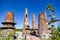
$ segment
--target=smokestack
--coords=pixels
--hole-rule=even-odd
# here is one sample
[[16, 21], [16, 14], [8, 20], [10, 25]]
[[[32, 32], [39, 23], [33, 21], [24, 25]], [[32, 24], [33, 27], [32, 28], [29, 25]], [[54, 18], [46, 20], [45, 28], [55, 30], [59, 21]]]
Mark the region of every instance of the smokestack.
[[32, 17], [32, 29], [36, 29], [36, 25], [35, 14], [33, 14]]
[[16, 28], [13, 26], [17, 23], [14, 22], [14, 13], [12, 12], [7, 12], [5, 20], [6, 21], [1, 23], [5, 26], [3, 27], [9, 27]]
[[12, 12], [7, 12], [5, 20], [5, 22], [14, 22], [14, 13]]
[[[10, 36], [15, 35], [14, 32], [16, 22], [15, 24], [14, 19], [14, 13], [12, 12], [7, 12], [6, 17], [4, 22], [2, 22], [3, 26], [1, 29], [3, 29], [1, 31], [2, 39], [0, 40], [4, 40], [3, 39], [8, 37], [10, 34], [10, 33], [14, 33]], [[12, 36], [12, 40], [14, 40], [14, 38]]]
[[43, 14], [39, 14], [38, 17], [38, 34], [40, 35], [42, 32], [44, 22], [44, 18]]
[[24, 22], [23, 33], [22, 31], [23, 35], [29, 34], [30, 33], [27, 33], [31, 31], [25, 29], [29, 29], [30, 25], [29, 27], [28, 15], [28, 9], [26, 7], [25, 11]]
[[25, 12], [24, 23], [24, 25], [29, 25], [28, 20], [28, 9], [26, 7]]
[[45, 19], [47, 19], [46, 15], [46, 11], [44, 11], [43, 14]]

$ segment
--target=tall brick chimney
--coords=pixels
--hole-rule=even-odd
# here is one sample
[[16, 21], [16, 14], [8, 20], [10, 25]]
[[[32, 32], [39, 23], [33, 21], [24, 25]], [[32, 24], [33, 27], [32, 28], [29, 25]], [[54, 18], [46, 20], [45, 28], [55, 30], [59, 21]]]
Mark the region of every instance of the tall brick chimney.
[[48, 27], [48, 21], [46, 15], [46, 13], [45, 10], [43, 14], [39, 14], [38, 19], [38, 34], [43, 38], [48, 38], [48, 33], [49, 35], [48, 30], [49, 25]]
[[16, 24], [14, 21], [14, 13], [12, 12], [7, 12], [6, 17], [4, 22], [2, 22], [3, 26], [2, 28], [1, 26], [2, 31], [1, 29], [2, 40], [6, 40], [3, 38], [7, 38], [10, 34], [13, 40], [14, 40], [12, 35], [14, 35], [15, 24]]
[[12, 12], [7, 12], [5, 20], [5, 22], [14, 22], [14, 13]]
[[12, 12], [7, 12], [5, 20], [6, 21], [1, 23], [5, 26], [3, 27], [10, 27], [14, 28], [14, 26], [16, 23], [14, 21], [14, 13]]
[[29, 34], [31, 32], [28, 30], [30, 26], [29, 25], [28, 14], [28, 9], [26, 7], [25, 12], [24, 21], [24, 25], [22, 33], [23, 33], [23, 35]]
[[43, 14], [39, 14], [38, 17], [38, 33], [39, 35], [43, 33], [42, 32], [44, 28], [44, 21], [45, 23]]
[[33, 14], [32, 17], [32, 29], [36, 29], [36, 25], [35, 14]]

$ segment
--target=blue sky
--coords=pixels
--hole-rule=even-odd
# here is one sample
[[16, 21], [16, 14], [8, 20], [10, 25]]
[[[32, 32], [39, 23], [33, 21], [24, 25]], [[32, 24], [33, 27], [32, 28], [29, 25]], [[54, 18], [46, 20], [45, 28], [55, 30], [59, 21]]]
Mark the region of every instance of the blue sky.
[[[53, 4], [52, 5], [54, 8], [55, 12], [54, 13], [57, 19], [59, 19], [60, 17], [60, 0], [0, 0], [0, 26], [2, 27], [3, 25], [2, 26], [1, 22], [3, 22], [5, 18], [7, 12], [10, 11], [14, 12], [15, 17], [15, 21], [17, 24], [16, 23], [16, 28], [23, 28], [24, 20], [24, 16], [25, 8], [28, 8], [29, 22], [30, 27], [32, 27], [32, 13], [35, 13], [36, 18], [36, 22], [37, 24], [36, 25], [38, 26], [38, 14], [43, 13], [43, 11], [47, 8], [45, 7], [49, 4]], [[47, 15], [51, 13], [47, 10], [47, 14], [46, 12]], [[57, 25], [56, 22], [55, 25]], [[48, 19], [49, 19], [49, 18], [48, 17]]]

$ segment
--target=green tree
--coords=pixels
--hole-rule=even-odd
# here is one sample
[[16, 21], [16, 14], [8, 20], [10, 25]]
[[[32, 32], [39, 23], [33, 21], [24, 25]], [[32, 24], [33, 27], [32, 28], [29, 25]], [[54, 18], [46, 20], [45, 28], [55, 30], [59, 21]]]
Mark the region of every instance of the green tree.
[[57, 27], [56, 29], [54, 25], [51, 25], [51, 36], [52, 34], [51, 39], [54, 40], [59, 40], [60, 39], [59, 34], [59, 30], [58, 32]]
[[47, 7], [47, 9], [51, 11], [52, 12], [54, 12], [54, 7], [53, 9], [52, 4], [49, 4]]
[[60, 20], [57, 28], [60, 33]]
[[[60, 35], [59, 37], [60, 33], [59, 35], [60, 28], [59, 26], [57, 30], [57, 28], [55, 28], [55, 25], [51, 25], [51, 40], [60, 40]], [[52, 22], [53, 23], [57, 21], [60, 21], [58, 18], [57, 20], [54, 14], [53, 15], [54, 9], [52, 6], [52, 4], [50, 4], [47, 6], [47, 10], [50, 10], [51, 14], [48, 16], [52, 18], [51, 19], [49, 22], [49, 26]]]

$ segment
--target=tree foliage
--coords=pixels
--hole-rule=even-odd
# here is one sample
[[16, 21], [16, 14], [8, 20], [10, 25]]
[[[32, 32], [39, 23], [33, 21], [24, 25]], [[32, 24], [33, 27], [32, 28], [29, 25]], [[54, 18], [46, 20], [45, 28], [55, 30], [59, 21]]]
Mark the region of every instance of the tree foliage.
[[54, 7], [53, 9], [52, 4], [50, 4], [47, 6], [47, 10], [48, 9], [52, 12], [54, 12]]
[[57, 28], [56, 29], [55, 25], [51, 25], [51, 37], [47, 40], [60, 40], [59, 32]]
[[[53, 40], [60, 40], [60, 27], [59, 25], [57, 29], [55, 26], [56, 25], [51, 25], [51, 35], [50, 39]], [[52, 18], [51, 19], [49, 22], [49, 26], [52, 22], [53, 23], [57, 21], [60, 21], [60, 20], [55, 18], [54, 14], [53, 13], [50, 15], [48, 16]], [[52, 4], [50, 4], [47, 6], [47, 10], [48, 9], [52, 12], [54, 12], [54, 7], [53, 9]]]

